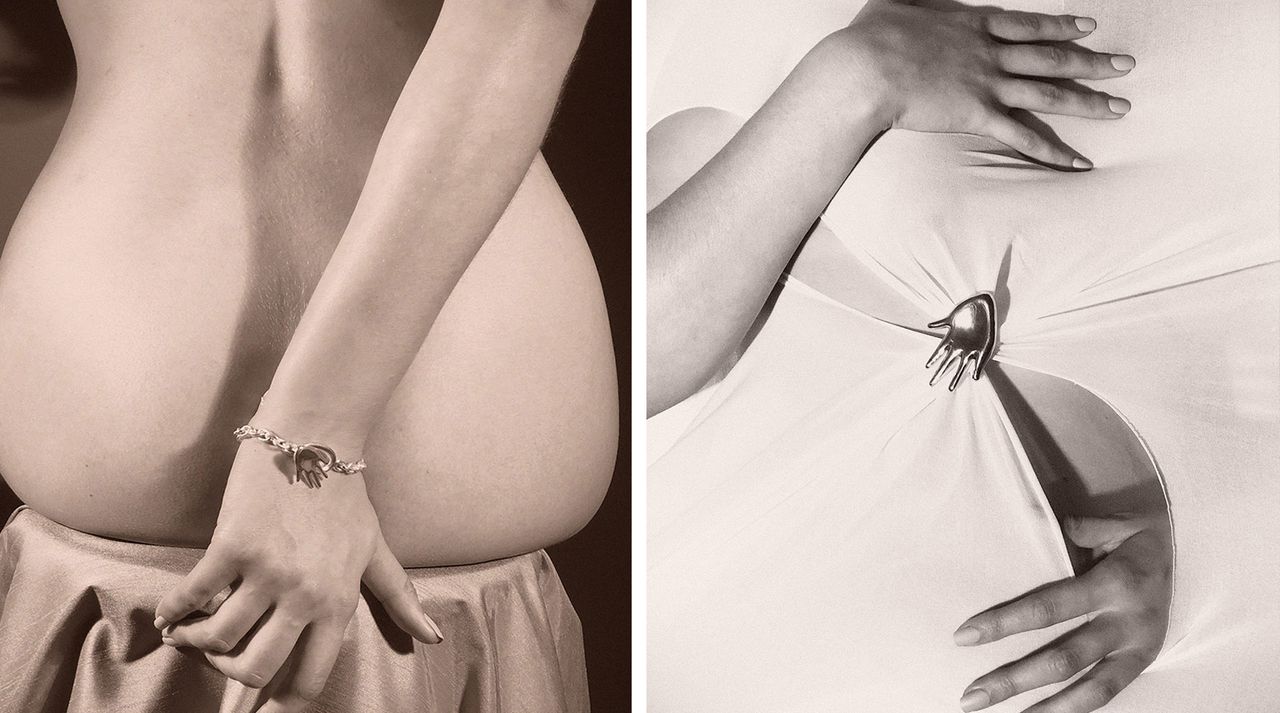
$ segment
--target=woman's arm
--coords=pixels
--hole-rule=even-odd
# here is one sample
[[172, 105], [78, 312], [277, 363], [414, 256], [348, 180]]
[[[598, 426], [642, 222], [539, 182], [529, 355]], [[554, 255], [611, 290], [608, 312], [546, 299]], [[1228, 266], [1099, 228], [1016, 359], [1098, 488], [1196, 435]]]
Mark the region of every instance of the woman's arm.
[[[318, 442], [334, 448], [341, 460], [356, 460], [377, 418], [417, 353], [444, 302], [514, 194], [537, 152], [590, 10], [590, 0], [449, 0], [390, 117], [350, 223], [324, 272], [252, 423], [296, 442]], [[382, 536], [361, 475], [332, 475], [317, 490], [288, 482], [281, 472], [293, 467], [262, 442], [245, 441], [236, 453], [210, 548], [193, 570], [157, 607], [157, 623], [169, 644], [197, 646], [223, 674], [258, 688], [276, 679], [265, 711], [297, 710], [320, 694], [336, 657], [363, 580], [399, 626], [426, 644], [440, 641], [441, 633], [423, 613], [413, 587]], [[182, 621], [234, 582], [234, 590], [211, 616]]]
[[860, 154], [886, 123], [873, 103], [857, 96], [872, 87], [859, 87], [856, 75], [850, 76], [850, 87], [838, 85], [844, 53], [837, 39], [829, 38], [808, 54], [772, 96], [711, 161], [648, 214], [647, 298], [648, 306], [648, 410], [651, 415], [668, 407], [703, 385], [730, 351], [741, 341], [799, 243], [849, 173]]
[[353, 216], [308, 304], [253, 422], [282, 433], [319, 440], [354, 458], [387, 401], [418, 352], [443, 303], [501, 215], [528, 170], [549, 123], [564, 76], [577, 47], [591, 2], [584, 0], [452, 0], [445, 4], [440, 19], [390, 118]]
[[744, 337], [794, 251], [876, 135], [889, 128], [986, 134], [1037, 160], [1058, 167], [1088, 168], [1090, 164], [1071, 148], [1031, 131], [1010, 110], [1031, 110], [1096, 118], [1119, 118], [1129, 105], [1099, 92], [1053, 83], [1058, 79], [1098, 79], [1125, 75], [1133, 58], [1112, 65], [1112, 57], [1065, 44], [1089, 35], [1092, 20], [1025, 13], [940, 12], [893, 0], [871, 0], [851, 25], [825, 38], [799, 64], [763, 106], [711, 161], [648, 215], [648, 411], [655, 414], [694, 392], [710, 377]]

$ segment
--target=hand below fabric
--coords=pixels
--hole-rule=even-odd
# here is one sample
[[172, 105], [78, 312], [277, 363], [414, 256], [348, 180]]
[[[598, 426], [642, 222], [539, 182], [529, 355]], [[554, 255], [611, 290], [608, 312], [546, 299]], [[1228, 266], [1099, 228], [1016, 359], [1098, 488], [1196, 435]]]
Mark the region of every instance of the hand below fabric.
[[1033, 689], [1070, 679], [1091, 666], [1083, 676], [1058, 693], [1026, 709], [1025, 713], [1086, 713], [1104, 706], [1153, 662], [1160, 651], [1167, 631], [1171, 600], [1172, 572], [1172, 543], [1166, 514], [1151, 516], [1119, 516], [1112, 518], [1068, 518], [1063, 526], [1070, 541], [1094, 552], [1095, 564], [1082, 575], [1057, 582], [969, 619], [955, 633], [956, 643], [963, 646], [986, 644], [1016, 634], [1087, 616], [1087, 622], [1043, 648], [980, 677], [967, 688], [961, 700], [962, 711], [977, 711]]

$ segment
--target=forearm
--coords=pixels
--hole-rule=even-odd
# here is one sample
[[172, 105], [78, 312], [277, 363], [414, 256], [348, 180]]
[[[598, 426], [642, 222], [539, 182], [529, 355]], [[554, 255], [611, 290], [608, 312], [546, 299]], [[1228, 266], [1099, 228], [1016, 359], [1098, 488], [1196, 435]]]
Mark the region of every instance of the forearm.
[[871, 74], [846, 47], [847, 38], [832, 36], [812, 50], [771, 97], [714, 158], [648, 215], [648, 411], [653, 414], [679, 401], [704, 383], [745, 335], [797, 247], [871, 141], [888, 123], [879, 115], [875, 84], [862, 78]]
[[390, 117], [354, 213], [309, 302], [253, 422], [293, 437], [327, 441], [343, 456], [361, 453], [364, 439], [419, 350], [443, 304], [502, 213], [529, 168], [552, 115], [563, 79], [574, 55], [589, 8], [582, 2], [449, 0]]

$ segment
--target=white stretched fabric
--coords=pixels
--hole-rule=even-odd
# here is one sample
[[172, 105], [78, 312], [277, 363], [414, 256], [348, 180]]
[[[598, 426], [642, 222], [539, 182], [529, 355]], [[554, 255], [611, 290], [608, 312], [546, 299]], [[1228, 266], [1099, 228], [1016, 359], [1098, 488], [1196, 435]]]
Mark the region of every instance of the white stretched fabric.
[[[1205, 711], [1272, 713], [1280, 709], [1280, 390], [1280, 7], [1274, 0], [1194, 2], [1013, 0], [1008, 8], [1091, 16], [1100, 24], [1085, 46], [1135, 55], [1139, 66], [1128, 76], [1095, 85], [1134, 102], [1129, 117], [1111, 122], [1045, 117], [1058, 134], [1097, 163], [1092, 172], [1069, 174], [1038, 167], [991, 140], [973, 136], [890, 131], [870, 149], [827, 209], [763, 329], [725, 380], [649, 421], [649, 702], [652, 711], [951, 711], [972, 679], [1051, 640], [1079, 622], [977, 648], [956, 648], [950, 633], [970, 615], [1072, 573], [1061, 533], [1005, 411], [987, 380], [966, 382], [954, 393], [928, 386], [923, 363], [937, 342], [921, 328], [980, 290], [1004, 290], [1008, 307], [995, 360], [1061, 377], [1093, 392], [1123, 416], [1148, 449], [1164, 479], [1176, 534], [1175, 592], [1170, 630], [1160, 659], [1104, 709], [1110, 713]], [[654, 125], [687, 109], [709, 107], [747, 119], [817, 40], [851, 20], [861, 2], [762, 0], [649, 0], [648, 124]], [[840, 279], [870, 281], [900, 307], [877, 312], [843, 296]], [[991, 709], [1016, 712], [1057, 689], [1050, 686]]]

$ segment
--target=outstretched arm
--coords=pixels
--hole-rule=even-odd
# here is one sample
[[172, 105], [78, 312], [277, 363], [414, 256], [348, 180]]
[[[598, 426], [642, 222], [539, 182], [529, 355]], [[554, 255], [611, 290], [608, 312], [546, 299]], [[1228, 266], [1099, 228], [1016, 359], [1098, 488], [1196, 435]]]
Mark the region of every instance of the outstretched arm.
[[[366, 437], [420, 348], [444, 302], [508, 204], [531, 163], [546, 130], [590, 9], [590, 0], [449, 0], [391, 115], [353, 215], [308, 304], [252, 424], [272, 430], [291, 441], [324, 443], [348, 462], [360, 457]], [[423, 614], [411, 583], [384, 541], [361, 475], [333, 475], [318, 490], [288, 483], [281, 470], [279, 453], [258, 441], [245, 441], [237, 451], [210, 548], [191, 573], [159, 603], [157, 623], [171, 644], [198, 646], [219, 670], [248, 686], [261, 687], [272, 681], [271, 701], [262, 711], [297, 710], [320, 694], [335, 659], [363, 579], [399, 626], [426, 644], [440, 641], [440, 631]], [[212, 616], [180, 622], [233, 582], [236, 588]]]

